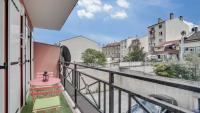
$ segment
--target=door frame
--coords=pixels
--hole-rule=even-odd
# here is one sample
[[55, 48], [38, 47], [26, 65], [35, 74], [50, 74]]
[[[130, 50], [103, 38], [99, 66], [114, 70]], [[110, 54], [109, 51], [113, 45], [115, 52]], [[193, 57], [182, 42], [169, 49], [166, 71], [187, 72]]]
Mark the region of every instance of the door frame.
[[23, 20], [23, 16], [21, 16], [20, 19], [20, 76], [21, 74], [20, 88], [21, 97], [19, 98], [21, 98], [20, 101], [20, 105], [22, 108], [24, 101], [24, 96], [23, 93], [24, 95], [23, 91], [24, 87], [23, 89], [23, 78], [24, 80], [23, 75], [23, 24], [24, 26]]
[[8, 38], [8, 8], [9, 2], [8, 0], [4, 0], [4, 63], [6, 67], [5, 68], [4, 74], [5, 78], [5, 86], [4, 84], [5, 88], [4, 86], [5, 90], [4, 88], [5, 96], [5, 113], [8, 113], [8, 48], [9, 44], [7, 43], [9, 43]]

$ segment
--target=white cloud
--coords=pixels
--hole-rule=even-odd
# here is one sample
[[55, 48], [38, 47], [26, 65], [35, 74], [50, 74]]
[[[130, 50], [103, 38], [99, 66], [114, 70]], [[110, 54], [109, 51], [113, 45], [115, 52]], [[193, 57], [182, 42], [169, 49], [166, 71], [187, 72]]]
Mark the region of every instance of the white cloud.
[[123, 10], [124, 11], [119, 11], [114, 13], [114, 14], [111, 15], [112, 18], [117, 19], [124, 19], [128, 17], [127, 13]]
[[90, 19], [94, 17], [94, 14], [90, 12], [85, 11], [87, 10], [82, 9], [77, 11], [77, 15], [81, 18], [85, 17], [86, 18]]
[[102, 5], [101, 0], [79, 0], [79, 2], [78, 3], [81, 8], [81, 9], [77, 11], [77, 15], [82, 18], [83, 17], [90, 19], [94, 17], [94, 16], [97, 12], [101, 12], [102, 8]]
[[104, 11], [109, 13], [113, 10], [113, 6], [108, 4], [104, 4], [103, 9]]
[[[95, 18], [96, 14], [99, 13], [106, 13], [110, 15], [108, 16], [114, 19], [123, 19], [128, 17], [126, 11], [126, 10], [129, 6], [129, 3], [125, 0], [117, 0], [117, 4], [119, 5], [114, 5], [110, 4], [102, 3], [102, 0], [79, 0], [78, 4], [79, 6], [79, 10], [78, 8], [77, 13], [78, 17], [83, 18], [91, 19]], [[120, 8], [123, 11], [115, 11]]]
[[126, 0], [117, 0], [116, 2], [118, 6], [122, 7], [123, 8], [127, 8], [125, 9], [129, 8], [129, 2]]

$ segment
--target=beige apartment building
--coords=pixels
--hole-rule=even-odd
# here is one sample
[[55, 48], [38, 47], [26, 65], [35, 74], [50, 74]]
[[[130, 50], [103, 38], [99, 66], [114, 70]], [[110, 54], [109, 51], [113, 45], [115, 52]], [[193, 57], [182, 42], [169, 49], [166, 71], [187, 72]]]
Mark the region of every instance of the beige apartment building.
[[123, 61], [125, 56], [127, 56], [127, 54], [132, 50], [130, 50], [132, 45], [133, 47], [138, 40], [138, 43], [140, 43], [140, 46], [144, 48], [143, 51], [148, 54], [148, 49], [149, 51], [148, 46], [149, 48], [148, 43], [148, 36], [139, 37], [137, 35], [136, 37], [128, 38], [121, 41], [120, 42], [120, 60]]
[[[149, 41], [149, 53], [154, 55], [156, 51], [155, 48], [156, 47], [164, 44], [168, 42], [176, 40], [180, 40], [182, 37], [181, 32], [185, 31], [187, 36], [189, 34], [192, 32], [192, 28], [196, 27], [198, 26], [190, 22], [185, 21], [183, 18], [183, 16], [178, 17], [180, 18], [175, 18], [174, 14], [172, 13], [170, 13], [170, 18], [167, 20], [163, 20], [160, 18], [159, 18], [157, 23], [148, 27], [148, 31], [149, 31], [148, 35]], [[167, 54], [163, 54], [161, 55], [165, 55]]]
[[133, 40], [137, 38], [135, 37], [130, 37], [126, 39], [120, 41], [120, 61], [123, 61], [125, 56], [129, 53], [129, 46], [131, 45], [132, 41]]
[[108, 61], [109, 62], [119, 62], [120, 60], [120, 43], [119, 42], [116, 42], [108, 44], [102, 48], [102, 52], [105, 54]]
[[80, 57], [82, 57], [82, 53], [86, 51], [84, 50], [90, 49], [88, 48], [93, 49], [94, 49], [98, 51], [101, 51], [101, 48], [99, 43], [86, 37], [82, 36], [78, 36], [74, 37], [60, 41], [59, 42], [58, 44], [61, 46], [63, 45], [67, 47], [68, 47], [69, 50], [71, 55], [71, 61], [74, 62], [83, 62], [82, 58]]
[[145, 36], [138, 38], [140, 42], [141, 47], [143, 47], [143, 51], [148, 54], [149, 47], [148, 44], [148, 36]]

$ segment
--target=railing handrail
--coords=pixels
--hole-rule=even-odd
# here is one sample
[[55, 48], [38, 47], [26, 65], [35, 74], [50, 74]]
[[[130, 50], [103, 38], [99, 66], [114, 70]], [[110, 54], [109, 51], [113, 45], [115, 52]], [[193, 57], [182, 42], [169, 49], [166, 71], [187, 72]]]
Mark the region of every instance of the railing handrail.
[[122, 76], [132, 78], [141, 80], [145, 81], [159, 84], [167, 86], [171, 86], [172, 87], [181, 89], [191, 91], [198, 93], [200, 93], [200, 86], [191, 85], [187, 84], [187, 85], [185, 84], [177, 83], [170, 81], [159, 80], [157, 79], [147, 77], [134, 75], [132, 74], [125, 73], [111, 70], [105, 69], [94, 67], [89, 66], [81, 64], [69, 62], [61, 62], [63, 63], [67, 63], [83, 67], [96, 70], [105, 72], [112, 73], [116, 76]]

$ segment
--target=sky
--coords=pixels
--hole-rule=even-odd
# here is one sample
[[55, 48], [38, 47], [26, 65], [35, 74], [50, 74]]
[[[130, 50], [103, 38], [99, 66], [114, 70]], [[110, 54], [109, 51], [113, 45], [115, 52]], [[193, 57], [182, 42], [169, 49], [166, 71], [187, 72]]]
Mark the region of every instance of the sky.
[[102, 44], [110, 43], [112, 42], [121, 40], [129, 37], [133, 37], [137, 36], [141, 37], [147, 35], [148, 32], [147, 27], [151, 25], [156, 23], [158, 18], [162, 18], [164, 20], [168, 19], [171, 12], [175, 13], [175, 17], [183, 16], [185, 20], [200, 25], [200, 0], [79, 0], [78, 4], [77, 4], [60, 31], [40, 29], [35, 28], [33, 36], [35, 41], [45, 42], [46, 43], [53, 44], [61, 40], [62, 40], [81, 35], [96, 41]]

